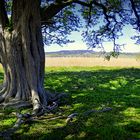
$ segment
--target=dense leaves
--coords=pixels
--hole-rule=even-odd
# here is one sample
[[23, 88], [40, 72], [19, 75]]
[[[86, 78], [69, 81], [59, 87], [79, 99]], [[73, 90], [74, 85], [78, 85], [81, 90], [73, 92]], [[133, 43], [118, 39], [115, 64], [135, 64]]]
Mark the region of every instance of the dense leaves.
[[[82, 27], [81, 26], [80, 21], [80, 17], [78, 17], [78, 13], [76, 13], [76, 11], [75, 7], [72, 5], [70, 6], [65, 8], [55, 16], [51, 19], [51, 24], [49, 25], [42, 25], [42, 31], [44, 39], [44, 43], [47, 45], [54, 43], [61, 45], [64, 44], [69, 43], [74, 41], [68, 39], [68, 35], [71, 34], [72, 31], [78, 31], [78, 28]], [[74, 10], [75, 12], [73, 12]]]
[[[132, 35], [132, 39], [136, 39], [136, 44], [140, 43], [139, 35], [140, 27], [140, 1], [138, 0], [41, 0], [40, 4], [41, 4], [40, 8], [42, 21], [42, 28], [44, 43], [48, 45], [54, 43], [61, 45], [74, 41], [70, 40], [69, 40], [68, 36], [72, 31], [76, 31], [81, 28], [83, 31], [82, 36], [83, 34], [83, 40], [86, 41], [87, 45], [90, 47], [98, 47], [103, 48], [103, 44], [102, 43], [106, 41], [112, 41], [114, 44], [114, 52], [118, 52], [120, 51], [119, 46], [125, 44], [120, 44], [116, 41], [123, 35], [122, 31], [124, 27], [128, 24], [133, 26], [132, 27], [136, 30], [137, 30], [137, 34], [136, 35]], [[7, 9], [8, 13], [11, 9], [12, 4], [12, 0], [5, 0]]]

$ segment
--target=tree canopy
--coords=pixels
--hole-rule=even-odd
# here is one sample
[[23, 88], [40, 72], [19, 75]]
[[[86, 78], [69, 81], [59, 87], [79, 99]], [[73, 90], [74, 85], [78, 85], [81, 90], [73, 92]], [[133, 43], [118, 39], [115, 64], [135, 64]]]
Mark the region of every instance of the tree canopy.
[[[42, 15], [42, 23], [45, 27], [46, 25], [44, 21], [50, 21], [49, 28], [44, 28], [43, 33], [46, 33], [44, 37], [46, 43], [55, 43], [60, 44], [69, 42], [66, 37], [69, 34], [74, 30], [78, 30], [80, 27], [84, 29], [82, 35], [84, 39], [83, 39], [87, 44], [90, 47], [98, 47], [103, 48], [102, 43], [105, 41], [112, 41], [114, 45], [114, 52], [119, 52], [119, 47], [125, 44], [118, 44], [117, 41], [118, 38], [123, 35], [122, 31], [124, 26], [127, 25], [132, 25], [132, 26], [138, 33], [139, 34], [140, 29], [140, 1], [138, 0], [80, 0], [76, 0], [54, 1], [52, 0], [47, 3], [41, 2], [45, 4], [41, 6], [44, 10], [44, 11]], [[132, 34], [132, 39], [135, 39], [137, 44], [139, 44], [140, 40], [140, 39], [139, 35], [134, 36]], [[56, 8], [55, 12], [51, 16], [47, 10], [52, 12], [51, 8], [54, 9]], [[46, 13], [47, 12], [47, 17], [45, 12]], [[48, 18], [47, 20], [46, 17]]]
[[[118, 44], [116, 40], [122, 35], [122, 31], [124, 26], [128, 24], [133, 26], [134, 29], [138, 31], [139, 35], [140, 27], [140, 0], [40, 0], [40, 6], [41, 20], [44, 43], [48, 45], [54, 43], [61, 44], [59, 45], [65, 44], [72, 41], [67, 38], [69, 34], [73, 31], [78, 31], [79, 28], [83, 28], [83, 32], [82, 35], [87, 44], [91, 47], [103, 47], [101, 42], [108, 41], [113, 41], [114, 45], [114, 50], [115, 52], [119, 51], [119, 46], [124, 44]], [[2, 22], [5, 22], [10, 26], [14, 26], [14, 23], [12, 15], [14, 11], [11, 4], [16, 2], [16, 0], [6, 0], [5, 3], [7, 12], [11, 13], [11, 17], [8, 23], [7, 18]], [[140, 35], [134, 36], [132, 34], [132, 39], [136, 39], [136, 44], [140, 43]], [[1, 0], [1, 5], [5, 1]], [[9, 28], [12, 29], [12, 27]]]

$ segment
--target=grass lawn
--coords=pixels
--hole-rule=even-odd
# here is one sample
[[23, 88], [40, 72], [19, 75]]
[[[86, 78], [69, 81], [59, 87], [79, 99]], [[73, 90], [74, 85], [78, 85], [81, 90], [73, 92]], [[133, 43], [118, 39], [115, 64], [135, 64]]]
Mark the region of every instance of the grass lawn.
[[[72, 139], [79, 140], [77, 139], [96, 140], [129, 140], [140, 139], [140, 68], [119, 68], [111, 67], [113, 68], [103, 67], [84, 68], [80, 67], [52, 67], [46, 69], [45, 82], [45, 88], [53, 93], [56, 92], [62, 93], [66, 93], [70, 95], [67, 105], [63, 105], [59, 108], [55, 114], [47, 114], [43, 116], [33, 123], [22, 125], [20, 129], [13, 135], [12, 139], [29, 140], [55, 140]], [[16, 120], [16, 117], [11, 113], [13, 110], [8, 109], [4, 110], [0, 110], [0, 132], [8, 128], [12, 127]], [[92, 113], [87, 116], [83, 116], [83, 113], [88, 110], [95, 109], [97, 110], [111, 106], [112, 110], [107, 112], [98, 112]], [[66, 118], [60, 118], [58, 116], [67, 116], [73, 113], [77, 113], [79, 114], [71, 123], [67, 124], [66, 122]], [[3, 72], [0, 72], [0, 82], [2, 82]], [[25, 112], [30, 110], [21, 110]], [[54, 119], [50, 118], [58, 117], [58, 118]]]

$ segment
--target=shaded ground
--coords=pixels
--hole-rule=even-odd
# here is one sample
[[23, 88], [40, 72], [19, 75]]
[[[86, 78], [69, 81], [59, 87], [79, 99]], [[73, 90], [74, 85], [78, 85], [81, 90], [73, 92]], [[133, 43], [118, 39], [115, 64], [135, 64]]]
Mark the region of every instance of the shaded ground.
[[[85, 68], [75, 67], [67, 68], [61, 67], [63, 68], [48, 68], [46, 72], [45, 83], [45, 88], [52, 92], [64, 92], [70, 95], [67, 105], [62, 105], [57, 111], [57, 113], [51, 114], [47, 114], [36, 121], [32, 123], [24, 125], [13, 135], [12, 139], [37, 139], [44, 140], [48, 139], [52, 140], [58, 139], [56, 140], [69, 139], [76, 139], [101, 140], [127, 140], [140, 139], [140, 69], [136, 68], [97, 68]], [[14, 111], [9, 109], [10, 110], [0, 111], [0, 132], [12, 126], [16, 120], [15, 116], [10, 112]], [[113, 111], [97, 113], [92, 113], [86, 117], [85, 115], [83, 118], [83, 113], [88, 110], [95, 109], [96, 110], [107, 107], [111, 107]], [[67, 124], [65, 120], [68, 115], [75, 112], [79, 113], [79, 116], [73, 120], [70, 124]], [[0, 74], [0, 80], [3, 76], [2, 72]], [[22, 112], [31, 111], [29, 110], [23, 110]], [[55, 119], [51, 119], [55, 117], [59, 117]]]

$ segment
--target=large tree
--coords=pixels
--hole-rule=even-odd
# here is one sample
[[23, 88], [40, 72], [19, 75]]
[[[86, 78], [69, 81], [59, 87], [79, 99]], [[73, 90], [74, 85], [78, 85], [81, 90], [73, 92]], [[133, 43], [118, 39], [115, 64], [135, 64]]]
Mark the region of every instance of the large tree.
[[[31, 102], [33, 106], [33, 110], [38, 111], [42, 106], [47, 106], [49, 99], [49, 94], [45, 92], [43, 85], [44, 79], [45, 56], [43, 44], [43, 41], [48, 45], [52, 43], [56, 43], [61, 45], [71, 41], [66, 36], [72, 32], [79, 29], [77, 28], [83, 28], [83, 36], [88, 45], [94, 47], [102, 47], [102, 42], [108, 40], [114, 42], [114, 52], [118, 52], [119, 46], [116, 41], [122, 34], [122, 29], [126, 24], [130, 24], [135, 30], [140, 31], [140, 0], [45, 0], [0, 0], [0, 61], [3, 67], [4, 71], [4, 81], [1, 87], [0, 95], [0, 102], [11, 103], [19, 101], [23, 102], [27, 101]], [[140, 38], [138, 35], [133, 37], [139, 44]]]

